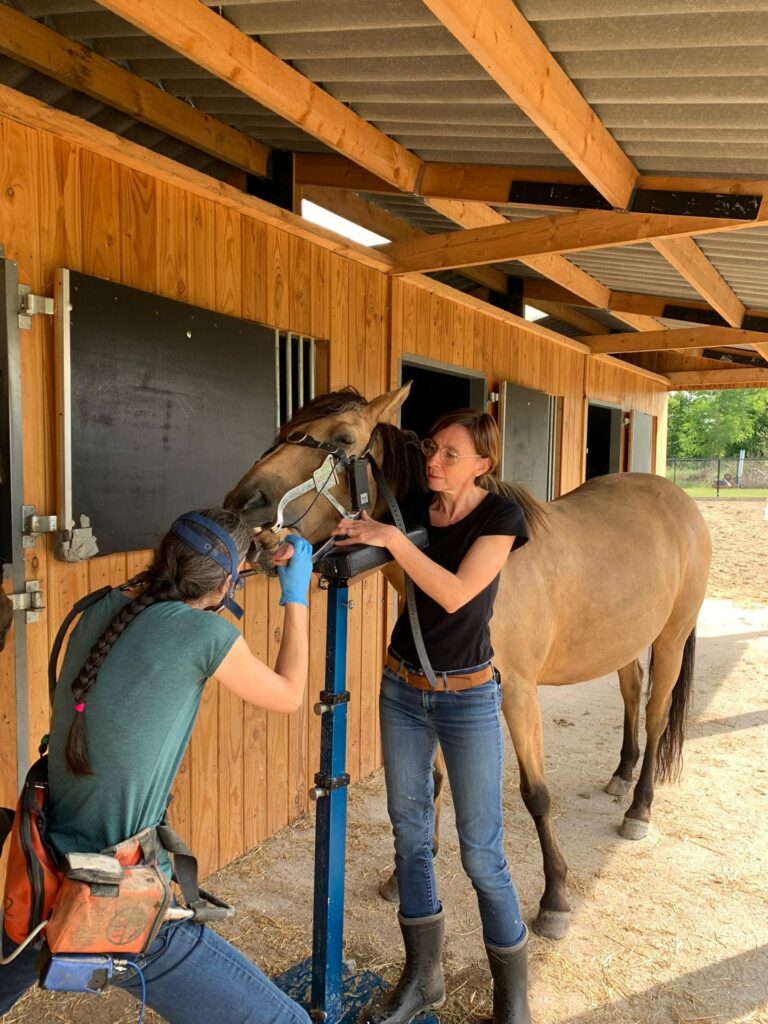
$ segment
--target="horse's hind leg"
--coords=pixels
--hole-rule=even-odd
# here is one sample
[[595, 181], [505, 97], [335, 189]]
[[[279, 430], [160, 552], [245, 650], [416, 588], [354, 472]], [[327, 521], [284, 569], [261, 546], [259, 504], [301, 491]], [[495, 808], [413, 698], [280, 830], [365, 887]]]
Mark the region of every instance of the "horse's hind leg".
[[[432, 846], [432, 852], [433, 858], [437, 855], [439, 847], [439, 830], [442, 801], [442, 794], [445, 776], [445, 764], [442, 752], [438, 744], [437, 754], [433, 769], [434, 801], [434, 826]], [[379, 887], [379, 893], [386, 900], [392, 902], [398, 902], [399, 898], [395, 869]]]
[[625, 839], [641, 839], [648, 833], [655, 778], [662, 782], [679, 776], [686, 713], [691, 696], [695, 646], [695, 626], [689, 620], [683, 624], [667, 625], [653, 645], [649, 673], [650, 695], [646, 709], [646, 744], [642, 766], [631, 806], [627, 811], [619, 831]]
[[567, 932], [570, 922], [570, 908], [566, 893], [567, 866], [560, 850], [552, 827], [550, 812], [551, 800], [544, 776], [543, 730], [535, 682], [506, 677], [503, 684], [503, 710], [511, 735], [520, 771], [520, 789], [523, 801], [532, 817], [537, 830], [542, 851], [545, 886], [537, 916], [532, 926], [537, 933], [552, 939], [562, 939]]
[[638, 735], [640, 700], [642, 688], [643, 672], [638, 659], [636, 659], [628, 665], [618, 670], [620, 688], [624, 703], [624, 724], [623, 739], [619, 764], [612, 778], [604, 788], [606, 793], [615, 796], [624, 795], [630, 788], [635, 767], [639, 758], [639, 748]]

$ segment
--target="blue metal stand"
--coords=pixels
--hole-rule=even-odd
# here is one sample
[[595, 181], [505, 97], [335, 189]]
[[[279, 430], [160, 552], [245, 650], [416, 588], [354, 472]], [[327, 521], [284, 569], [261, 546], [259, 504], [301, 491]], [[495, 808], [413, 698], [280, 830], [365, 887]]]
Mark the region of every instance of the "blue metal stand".
[[[363, 1008], [373, 1001], [385, 985], [380, 977], [368, 971], [353, 973], [355, 967], [342, 961], [347, 798], [348, 776], [345, 771], [347, 718], [346, 663], [348, 604], [348, 580], [329, 579], [326, 641], [325, 688], [315, 709], [321, 714], [321, 762], [312, 794], [317, 801], [314, 888], [313, 951], [311, 959], [295, 966], [274, 979], [277, 985], [308, 1010], [313, 1019], [328, 1024], [355, 1024]], [[420, 1024], [439, 1024], [438, 1017], [430, 1013], [417, 1018]]]

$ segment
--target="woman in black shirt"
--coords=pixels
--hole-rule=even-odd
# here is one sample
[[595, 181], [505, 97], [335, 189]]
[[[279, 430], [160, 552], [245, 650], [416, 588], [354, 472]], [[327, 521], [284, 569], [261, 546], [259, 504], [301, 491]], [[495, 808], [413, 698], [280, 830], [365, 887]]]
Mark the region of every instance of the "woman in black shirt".
[[481, 486], [498, 464], [500, 440], [495, 422], [487, 413], [461, 409], [438, 419], [424, 443], [429, 494], [417, 497], [404, 513], [409, 524], [425, 524], [430, 542], [426, 552], [419, 551], [396, 527], [364, 517], [358, 521], [343, 520], [335, 531], [339, 544], [363, 543], [386, 547], [415, 584], [417, 608], [426, 651], [438, 682], [434, 690], [421, 670], [407, 613], [400, 616], [393, 631], [380, 693], [381, 733], [389, 811], [395, 838], [395, 860], [406, 961], [400, 981], [383, 1006], [367, 1011], [368, 1024], [408, 1024], [418, 1013], [443, 1005], [445, 994], [441, 963], [444, 925], [433, 866], [434, 793], [432, 771], [439, 741], [444, 756], [452, 792], [463, 865], [477, 893], [485, 943], [494, 983], [494, 1024], [529, 1024], [527, 996], [527, 933], [504, 853], [501, 790], [503, 755], [499, 683], [493, 669], [489, 626], [500, 573], [511, 551], [528, 541], [523, 509], [512, 499]]

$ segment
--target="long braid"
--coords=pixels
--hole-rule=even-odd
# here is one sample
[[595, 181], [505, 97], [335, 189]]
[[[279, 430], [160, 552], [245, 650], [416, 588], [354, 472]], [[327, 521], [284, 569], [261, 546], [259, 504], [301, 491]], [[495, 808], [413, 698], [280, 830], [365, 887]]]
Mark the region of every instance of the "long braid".
[[[153, 604], [168, 601], [186, 601], [195, 600], [217, 589], [225, 580], [226, 572], [209, 559], [202, 557], [168, 533], [158, 548], [150, 567], [124, 585], [123, 589], [141, 589], [142, 593], [117, 613], [92, 648], [83, 666], [70, 686], [76, 711], [66, 741], [65, 754], [68, 767], [76, 776], [93, 775], [89, 759], [85, 713], [85, 704], [96, 682], [99, 671], [113, 645], [138, 615]], [[242, 557], [250, 544], [250, 531], [239, 512], [220, 510], [203, 510], [202, 514], [220, 523], [233, 536]]]

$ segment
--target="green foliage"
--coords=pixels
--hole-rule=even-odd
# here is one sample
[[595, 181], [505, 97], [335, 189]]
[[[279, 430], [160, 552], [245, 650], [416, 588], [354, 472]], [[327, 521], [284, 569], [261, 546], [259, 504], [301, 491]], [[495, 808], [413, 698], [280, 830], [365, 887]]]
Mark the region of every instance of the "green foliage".
[[736, 455], [745, 448], [747, 457], [768, 457], [768, 389], [727, 390], [671, 393], [669, 401], [668, 438], [668, 458], [714, 458]]

